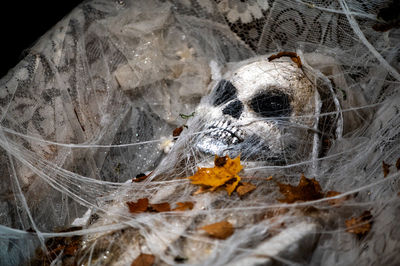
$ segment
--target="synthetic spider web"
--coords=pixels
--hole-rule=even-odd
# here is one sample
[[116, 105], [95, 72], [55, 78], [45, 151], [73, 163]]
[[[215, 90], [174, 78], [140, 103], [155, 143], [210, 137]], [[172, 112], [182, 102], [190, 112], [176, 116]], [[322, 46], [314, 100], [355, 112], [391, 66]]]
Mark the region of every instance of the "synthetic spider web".
[[[159, 265], [188, 264], [213, 265], [300, 264], [347, 265], [356, 262], [361, 265], [398, 264], [400, 233], [396, 222], [399, 218], [400, 119], [399, 112], [400, 57], [399, 6], [395, 1], [335, 1], [261, 0], [245, 2], [235, 0], [125, 1], [85, 1], [38, 41], [23, 60], [0, 81], [1, 148], [0, 265], [37, 264], [129, 265], [134, 261], [145, 260]], [[208, 175], [210, 170], [214, 179], [192, 184], [189, 178], [197, 173]]]

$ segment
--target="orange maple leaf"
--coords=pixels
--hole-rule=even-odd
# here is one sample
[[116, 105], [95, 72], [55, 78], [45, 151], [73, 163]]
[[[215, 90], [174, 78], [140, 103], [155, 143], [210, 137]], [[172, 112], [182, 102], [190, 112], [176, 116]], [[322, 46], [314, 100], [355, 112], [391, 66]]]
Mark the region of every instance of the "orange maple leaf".
[[221, 157], [215, 156], [215, 166], [212, 168], [198, 168], [198, 170], [193, 176], [187, 177], [191, 180], [192, 184], [194, 184], [211, 187], [211, 191], [215, 190], [225, 185], [224, 189], [228, 192], [229, 196], [233, 192], [240, 181], [240, 178], [237, 174], [241, 171], [243, 167], [240, 163], [240, 155], [234, 159], [229, 158], [229, 156]]

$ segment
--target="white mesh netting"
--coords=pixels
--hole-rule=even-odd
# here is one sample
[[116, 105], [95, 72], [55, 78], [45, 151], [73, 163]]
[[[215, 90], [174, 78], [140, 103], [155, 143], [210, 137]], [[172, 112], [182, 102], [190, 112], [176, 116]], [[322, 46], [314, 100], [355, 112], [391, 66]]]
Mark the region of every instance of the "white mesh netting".
[[[84, 2], [40, 39], [19, 64], [0, 80], [0, 167], [1, 171], [0, 232], [0, 265], [130, 265], [140, 253], [153, 254], [157, 265], [189, 264], [204, 265], [262, 265], [285, 264], [335, 265], [395, 265], [399, 263], [400, 230], [398, 224], [400, 217], [399, 159], [400, 155], [400, 30], [399, 3], [394, 1], [340, 0], [311, 1], [289, 0], [188, 0], [166, 1], [93, 0]], [[254, 184], [256, 189], [243, 197], [223, 191], [194, 194], [198, 187], [185, 178], [193, 175], [199, 166], [213, 165], [214, 154], [235, 156], [241, 154], [243, 169], [239, 174], [242, 180]], [[297, 185], [302, 174], [318, 181], [323, 191], [339, 191], [336, 200], [347, 199], [333, 206], [325, 196], [287, 203], [279, 201], [283, 196], [277, 183]], [[130, 213], [126, 201], [136, 202], [147, 197], [151, 203], [169, 202], [173, 208], [177, 202], [193, 202], [193, 210], [182, 211]], [[233, 224], [234, 233], [224, 240], [209, 238], [200, 227], [224, 220]], [[365, 234], [353, 234], [345, 221], [366, 213], [364, 225], [370, 226]], [[301, 68], [286, 57], [268, 62], [267, 57], [282, 51], [297, 53], [301, 59]], [[237, 130], [236, 139], [225, 136], [227, 118], [231, 131]], [[151, 173], [143, 182], [130, 182], [133, 177]], [[271, 92], [262, 93], [258, 90], [266, 79]], [[255, 62], [263, 63], [244, 74], [244, 69]], [[173, 139], [173, 130], [183, 128], [179, 137]], [[232, 86], [238, 92], [220, 91]], [[308, 85], [298, 85], [303, 79]]]

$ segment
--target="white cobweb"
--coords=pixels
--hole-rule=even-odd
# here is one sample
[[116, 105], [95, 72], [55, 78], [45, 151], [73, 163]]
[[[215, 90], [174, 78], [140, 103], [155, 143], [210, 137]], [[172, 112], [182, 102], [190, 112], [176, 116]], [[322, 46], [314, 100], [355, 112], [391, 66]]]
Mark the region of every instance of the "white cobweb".
[[[71, 264], [128, 265], [141, 253], [154, 254], [157, 264], [243, 265], [274, 264], [348, 265], [356, 262], [362, 265], [399, 264], [400, 230], [396, 223], [400, 219], [399, 172], [395, 165], [400, 155], [400, 56], [399, 5], [392, 1], [341, 0], [335, 1], [261, 0], [245, 2], [235, 0], [127, 1], [85, 1], [39, 40], [26, 57], [0, 81], [0, 163], [1, 175], [0, 196], [0, 265], [39, 264], [67, 265]], [[193, 175], [199, 165], [208, 163], [213, 156], [199, 155], [192, 142], [204, 129], [201, 125], [206, 118], [193, 114], [202, 97], [211, 92], [209, 85], [240, 61], [281, 51], [296, 51], [304, 62], [325, 75], [325, 81], [333, 85], [341, 108], [322, 109], [319, 115], [321, 127], [327, 130], [326, 146], [318, 156], [307, 155], [295, 161], [277, 165], [266, 161], [242, 162], [245, 167], [239, 175], [258, 187], [244, 198], [222, 192], [193, 195], [196, 188], [185, 177]], [[329, 205], [326, 198], [312, 201], [284, 204], [276, 200], [283, 197], [275, 183], [265, 179], [271, 175], [280, 182], [297, 185], [302, 173], [320, 183], [323, 191], [339, 191], [337, 198], [349, 198], [338, 206]], [[178, 212], [130, 214], [126, 202], [148, 197], [151, 203], [192, 201], [196, 204], [192, 211]], [[210, 239], [198, 227], [227, 219], [235, 228], [234, 234], [225, 240]], [[370, 231], [361, 238], [346, 231], [345, 221], [366, 211], [372, 214]], [[331, 120], [323, 118], [343, 116], [343, 133], [333, 137]], [[153, 172], [144, 182], [131, 182], [132, 177]], [[187, 125], [177, 140], [172, 139], [173, 129]], [[388, 176], [384, 177], [382, 162], [390, 165]]]

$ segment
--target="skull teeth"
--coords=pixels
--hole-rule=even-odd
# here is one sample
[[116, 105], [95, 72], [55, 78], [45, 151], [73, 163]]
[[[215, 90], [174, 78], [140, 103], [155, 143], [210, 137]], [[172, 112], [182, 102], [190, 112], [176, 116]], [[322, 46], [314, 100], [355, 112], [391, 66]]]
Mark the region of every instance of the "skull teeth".
[[207, 134], [208, 135], [215, 139], [225, 142], [227, 144], [236, 144], [243, 141], [243, 139], [244, 133], [237, 127], [233, 125], [231, 125], [231, 121], [227, 120], [223, 120], [225, 121], [218, 121], [211, 124], [208, 128], [208, 129], [212, 131]]

